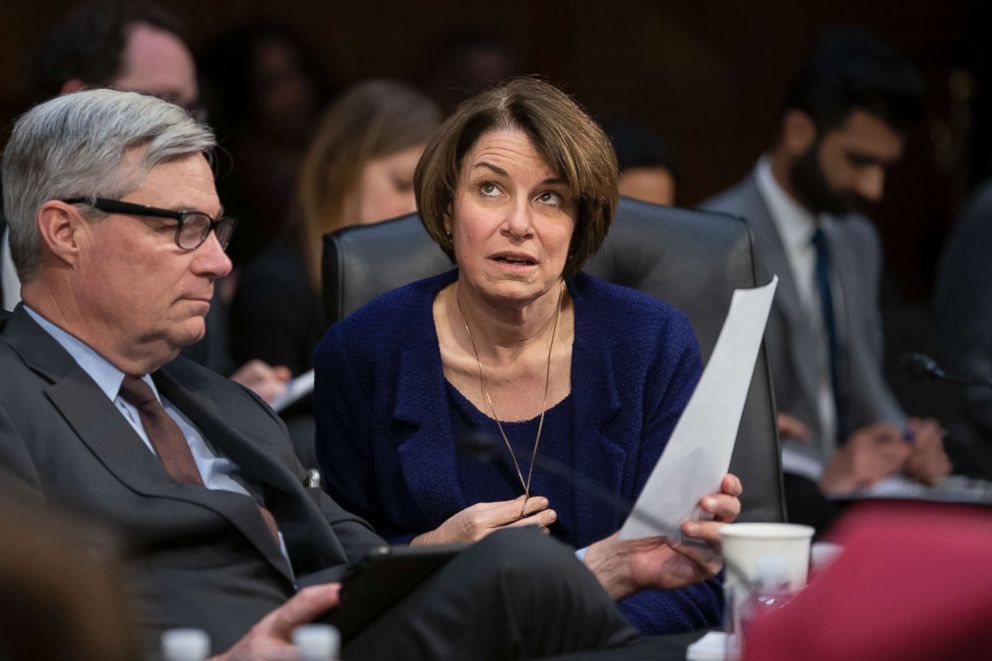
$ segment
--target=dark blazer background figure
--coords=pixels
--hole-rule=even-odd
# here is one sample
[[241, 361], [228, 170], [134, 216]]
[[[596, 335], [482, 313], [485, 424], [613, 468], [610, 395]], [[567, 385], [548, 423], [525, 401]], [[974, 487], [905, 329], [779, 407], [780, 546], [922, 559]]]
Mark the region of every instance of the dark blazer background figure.
[[[239, 274], [238, 288], [231, 305], [231, 326], [238, 331], [231, 334], [231, 352], [237, 362], [260, 359], [272, 365], [285, 365], [295, 376], [312, 369], [314, 350], [326, 330], [319, 296], [311, 284], [303, 256], [292, 234], [284, 233]], [[308, 440], [312, 447], [313, 435], [311, 431]]]
[[[849, 432], [860, 426], [882, 421], [904, 425], [906, 417], [885, 382], [882, 371], [883, 348], [882, 325], [877, 297], [881, 266], [881, 253], [878, 235], [869, 220], [853, 212], [841, 218], [829, 218], [822, 224], [833, 254], [831, 280], [839, 285], [834, 304], [839, 308], [838, 337], [842, 366], [839, 390], [848, 419]], [[810, 358], [809, 349], [813, 332], [811, 319], [805, 314], [783, 243], [753, 173], [735, 187], [704, 203], [701, 208], [744, 216], [754, 234], [762, 282], [777, 274], [779, 283], [765, 335], [776, 400], [779, 409], [796, 417], [806, 425], [812, 436], [812, 447], [823, 452], [833, 446], [833, 439], [820, 438], [821, 423], [816, 404], [817, 367]], [[805, 447], [787, 439], [783, 443], [802, 453]]]
[[298, 586], [340, 579], [346, 564], [383, 541], [360, 519], [344, 511], [317, 489], [304, 489], [302, 472], [281, 422], [253, 393], [181, 357], [153, 374], [157, 388], [201, 430], [208, 443], [239, 466], [247, 480], [263, 489], [265, 502], [277, 521], [294, 566], [290, 567], [250, 497], [175, 483], [110, 401], [75, 361], [19, 307], [6, 323], [0, 341], [0, 467], [43, 500], [84, 513], [120, 531], [125, 556], [134, 555], [129, 585], [145, 609], [135, 615], [138, 624], [150, 633], [173, 627], [192, 626], [209, 630], [214, 650], [226, 649], [269, 611], [283, 604]]
[[[949, 372], [992, 380], [992, 270], [989, 259], [992, 254], [992, 182], [986, 182], [977, 192], [947, 241], [941, 258], [934, 298], [934, 316], [944, 368]], [[967, 386], [962, 391], [963, 406], [961, 419], [953, 426], [949, 443], [960, 455], [955, 463], [960, 470], [992, 480], [992, 389], [980, 386]]]

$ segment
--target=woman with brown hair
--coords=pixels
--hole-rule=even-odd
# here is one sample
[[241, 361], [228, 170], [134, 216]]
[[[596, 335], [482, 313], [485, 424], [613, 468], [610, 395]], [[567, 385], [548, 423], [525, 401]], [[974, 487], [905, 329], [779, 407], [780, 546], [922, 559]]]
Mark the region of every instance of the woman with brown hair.
[[[739, 513], [740, 480], [728, 474], [720, 490], [699, 502], [715, 520], [685, 523], [681, 531], [698, 544], [678, 544], [662, 538], [621, 542], [616, 534], [625, 516], [534, 465], [537, 454], [564, 463], [630, 502], [636, 498], [656, 463], [700, 375], [701, 358], [693, 331], [685, 316], [657, 299], [592, 278], [580, 271], [606, 235], [618, 201], [616, 161], [609, 140], [595, 122], [563, 92], [534, 78], [514, 80], [463, 102], [434, 135], [418, 166], [414, 182], [424, 228], [457, 265], [456, 270], [391, 291], [331, 328], [316, 352], [317, 453], [329, 492], [344, 506], [367, 519], [385, 537], [417, 544], [473, 541], [506, 526], [533, 525], [580, 549], [585, 563], [642, 633], [668, 633], [719, 624], [721, 616], [719, 526]], [[484, 464], [456, 453], [456, 440], [473, 429], [490, 433], [507, 453], [508, 461]]]
[[287, 366], [295, 374], [311, 367], [313, 350], [325, 329], [319, 300], [322, 235], [350, 225], [377, 222], [415, 211], [413, 175], [418, 158], [441, 119], [437, 106], [424, 95], [403, 83], [374, 79], [351, 87], [327, 110], [301, 168], [292, 228], [243, 273], [232, 308], [232, 351], [240, 362], [257, 357], [271, 364]]

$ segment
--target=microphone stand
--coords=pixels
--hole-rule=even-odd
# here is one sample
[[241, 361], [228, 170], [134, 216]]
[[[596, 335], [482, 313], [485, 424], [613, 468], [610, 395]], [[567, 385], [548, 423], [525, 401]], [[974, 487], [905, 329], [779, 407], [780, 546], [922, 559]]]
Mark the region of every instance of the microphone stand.
[[984, 378], [946, 373], [935, 360], [922, 353], [909, 353], [904, 356], [903, 363], [910, 375], [916, 378], [927, 381], [944, 381], [961, 385], [972, 386], [982, 386], [992, 389], [992, 381]]

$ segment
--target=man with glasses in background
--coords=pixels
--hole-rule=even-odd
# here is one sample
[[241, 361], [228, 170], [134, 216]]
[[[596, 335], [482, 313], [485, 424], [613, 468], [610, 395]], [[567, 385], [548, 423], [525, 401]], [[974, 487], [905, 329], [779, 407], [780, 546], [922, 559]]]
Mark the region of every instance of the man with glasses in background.
[[[149, 94], [180, 106], [196, 119], [203, 121], [206, 115], [199, 103], [199, 92], [193, 56], [180, 35], [178, 20], [162, 8], [149, 3], [114, 1], [83, 6], [71, 14], [50, 32], [38, 52], [31, 74], [31, 93], [36, 100], [43, 100], [89, 87], [106, 87]], [[249, 387], [270, 402], [284, 392], [290, 373], [284, 368], [272, 367], [257, 359], [239, 367], [235, 365], [228, 352], [226, 310], [217, 287], [216, 298], [206, 321], [207, 332], [201, 341], [184, 349], [184, 355]], [[0, 300], [4, 309], [11, 311], [20, 299], [20, 285], [10, 258], [9, 240], [0, 218]]]

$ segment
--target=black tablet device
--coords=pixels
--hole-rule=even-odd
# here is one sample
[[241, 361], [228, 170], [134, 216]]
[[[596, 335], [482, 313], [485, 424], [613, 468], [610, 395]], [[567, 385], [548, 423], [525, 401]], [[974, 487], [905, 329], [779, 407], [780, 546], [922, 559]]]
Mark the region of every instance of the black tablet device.
[[327, 621], [339, 629], [343, 641], [347, 641], [426, 580], [465, 548], [466, 544], [447, 544], [420, 546], [383, 546], [374, 548], [360, 561], [350, 568], [343, 579], [339, 605], [330, 611]]

